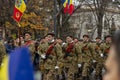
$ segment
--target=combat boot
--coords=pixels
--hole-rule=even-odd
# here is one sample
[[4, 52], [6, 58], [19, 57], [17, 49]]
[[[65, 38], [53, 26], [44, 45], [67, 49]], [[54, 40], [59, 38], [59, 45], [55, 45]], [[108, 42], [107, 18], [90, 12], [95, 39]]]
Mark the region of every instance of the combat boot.
[[83, 78], [82, 76], [82, 80], [90, 80], [89, 77], [84, 76]]

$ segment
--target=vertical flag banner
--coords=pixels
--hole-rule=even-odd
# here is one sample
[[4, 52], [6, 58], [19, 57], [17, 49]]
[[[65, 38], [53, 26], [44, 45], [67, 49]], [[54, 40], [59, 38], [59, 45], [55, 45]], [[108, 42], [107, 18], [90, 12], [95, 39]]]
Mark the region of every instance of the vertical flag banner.
[[64, 5], [63, 3], [64, 9], [64, 13], [68, 13], [69, 6], [68, 1], [69, 0], [65, 0]]
[[15, 5], [13, 13], [13, 17], [15, 21], [20, 22], [21, 18], [23, 14], [26, 9], [26, 5], [24, 0], [15, 0]]
[[73, 0], [70, 0], [69, 11], [69, 13], [71, 16], [74, 10]]
[[23, 48], [19, 48], [12, 52], [9, 56], [10, 57], [7, 57], [3, 60], [3, 64], [0, 69], [0, 80], [34, 80], [33, 75], [33, 69], [30, 56], [30, 52], [28, 48], [24, 47]]
[[74, 7], [73, 0], [62, 0], [62, 2], [64, 9], [64, 13], [66, 14], [70, 14], [71, 16], [74, 10]]

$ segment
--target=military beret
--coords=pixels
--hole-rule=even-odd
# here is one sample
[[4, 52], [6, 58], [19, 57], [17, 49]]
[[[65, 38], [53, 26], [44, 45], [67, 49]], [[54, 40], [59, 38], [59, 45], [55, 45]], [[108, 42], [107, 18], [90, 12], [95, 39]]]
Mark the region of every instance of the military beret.
[[105, 35], [105, 39], [113, 37], [111, 35], [107, 35], [106, 37]]
[[53, 33], [48, 33], [47, 36], [50, 35], [54, 37], [56, 35]]
[[83, 35], [83, 39], [85, 37], [89, 38], [89, 35], [85, 35], [87, 34]]
[[74, 36], [70, 35], [65, 36], [67, 37], [74, 38], [72, 37]]
[[25, 32], [24, 36], [25, 34], [29, 34], [31, 37], [32, 35], [33, 34], [29, 32]]
[[96, 39], [102, 39], [100, 37], [96, 37]]

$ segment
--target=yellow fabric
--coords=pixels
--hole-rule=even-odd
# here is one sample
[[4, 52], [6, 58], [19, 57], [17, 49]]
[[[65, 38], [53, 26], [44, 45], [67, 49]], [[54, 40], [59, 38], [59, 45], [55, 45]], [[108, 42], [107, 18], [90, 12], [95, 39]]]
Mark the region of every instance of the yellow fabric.
[[66, 5], [68, 2], [68, 0], [66, 0], [63, 5], [65, 8], [66, 6]]
[[8, 62], [9, 58], [7, 57], [5, 57], [3, 61], [2, 65], [0, 69], [0, 80], [9, 80], [8, 77], [8, 64], [9, 60]]
[[24, 12], [26, 9], [26, 5], [24, 1], [25, 0], [16, 0], [15, 5], [15, 6], [20, 12], [24, 13]]
[[70, 0], [70, 4], [73, 4], [73, 0]]

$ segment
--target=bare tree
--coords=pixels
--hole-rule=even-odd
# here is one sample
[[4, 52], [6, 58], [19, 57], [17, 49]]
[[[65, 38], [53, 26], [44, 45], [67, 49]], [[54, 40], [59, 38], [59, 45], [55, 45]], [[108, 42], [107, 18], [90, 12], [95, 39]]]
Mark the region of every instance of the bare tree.
[[90, 8], [96, 18], [97, 30], [98, 35], [100, 38], [102, 34], [103, 24], [103, 18], [105, 14], [107, 8], [108, 8], [110, 2], [111, 4], [111, 0], [86, 0], [86, 3]]

